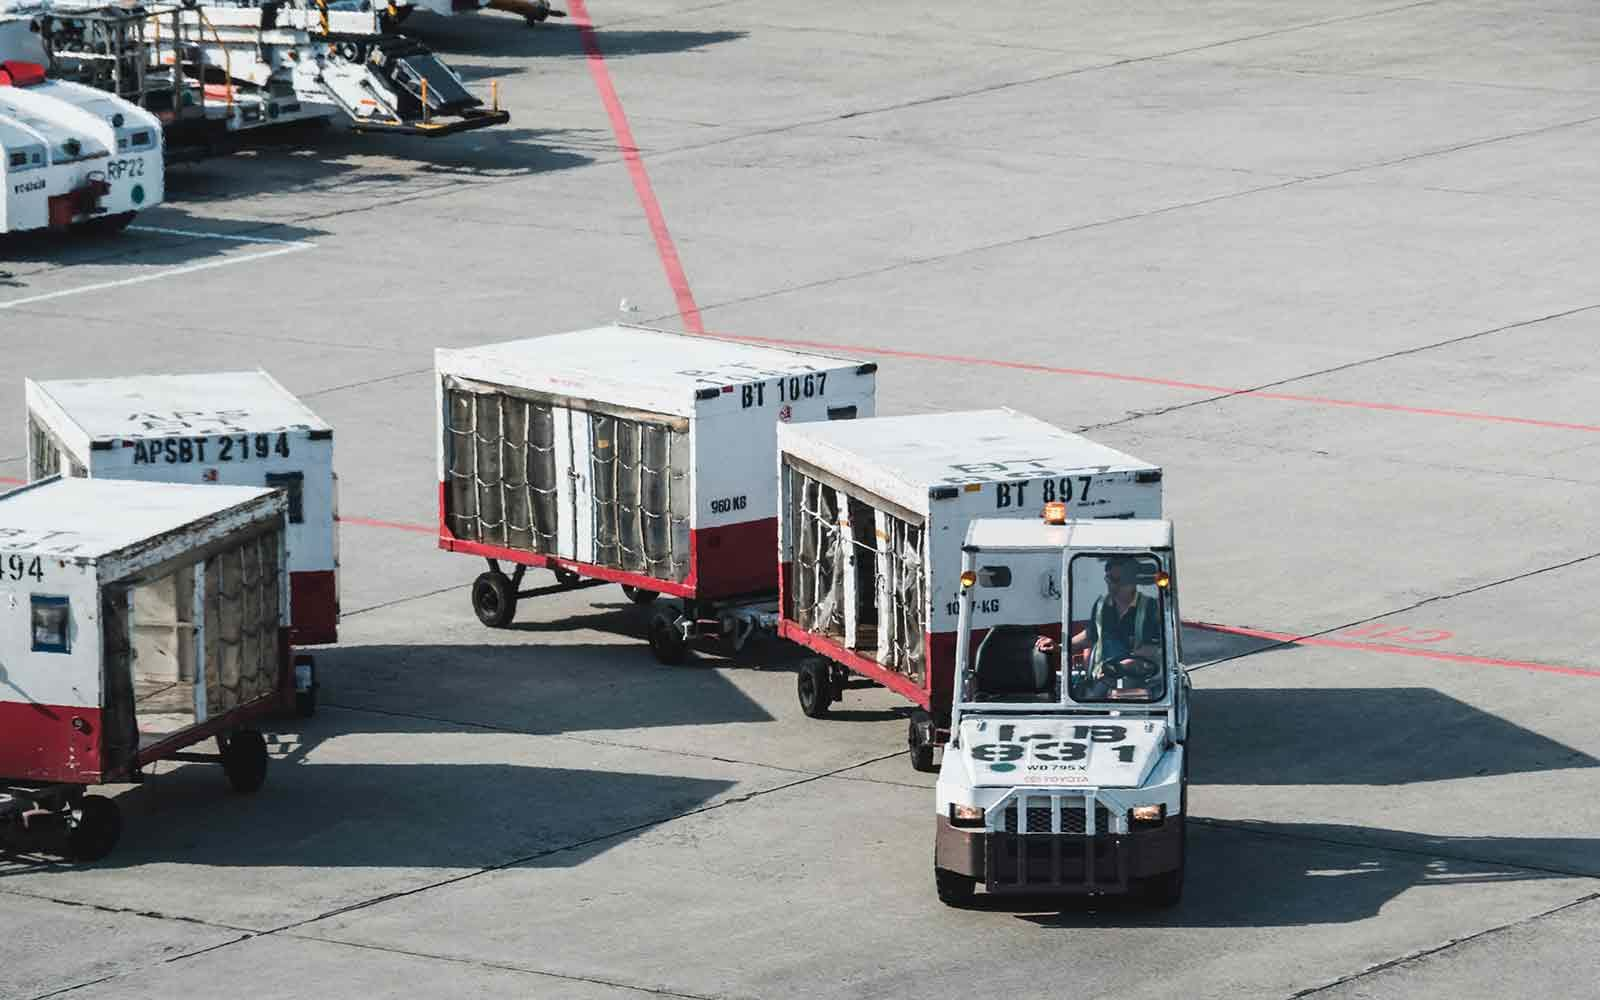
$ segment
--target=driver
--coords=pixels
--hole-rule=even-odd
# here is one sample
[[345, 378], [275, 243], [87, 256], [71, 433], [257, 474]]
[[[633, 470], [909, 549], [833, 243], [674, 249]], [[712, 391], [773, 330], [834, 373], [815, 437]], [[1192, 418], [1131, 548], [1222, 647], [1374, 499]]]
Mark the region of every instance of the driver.
[[1088, 689], [1089, 700], [1103, 699], [1118, 676], [1140, 681], [1159, 670], [1161, 650], [1161, 620], [1158, 603], [1153, 597], [1139, 593], [1137, 586], [1139, 563], [1134, 557], [1122, 556], [1107, 560], [1105, 572], [1107, 594], [1095, 601], [1088, 623], [1070, 640], [1073, 652], [1092, 647], [1090, 660], [1092, 683]]

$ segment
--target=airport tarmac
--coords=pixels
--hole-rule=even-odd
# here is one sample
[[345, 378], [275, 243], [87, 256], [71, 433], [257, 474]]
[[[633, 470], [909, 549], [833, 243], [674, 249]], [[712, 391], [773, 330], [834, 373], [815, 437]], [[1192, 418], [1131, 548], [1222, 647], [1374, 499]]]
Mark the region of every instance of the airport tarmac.
[[[0, 290], [0, 477], [25, 477], [22, 379], [264, 367], [335, 427], [342, 516], [342, 643], [320, 651], [320, 714], [270, 728], [275, 762], [260, 794], [233, 796], [215, 767], [170, 764], [120, 795], [126, 831], [110, 858], [82, 866], [22, 854], [0, 858], [0, 997], [669, 997], [1593, 997], [1600, 974], [1599, 613], [1586, 587], [1600, 584], [1600, 363], [1593, 350], [1600, 323], [1600, 12], [1582, 0], [985, 4], [590, 1], [538, 28], [501, 13], [406, 22], [478, 88], [498, 80], [510, 126], [430, 141], [329, 131], [170, 170], [167, 202], [110, 242], [29, 239], [7, 244]], [[803, 717], [794, 697], [794, 652], [775, 641], [664, 668], [641, 642], [648, 615], [608, 585], [525, 601], [513, 629], [491, 632], [474, 619], [465, 588], [483, 564], [437, 550], [432, 349], [595, 327], [619, 318], [700, 334], [803, 346], [877, 362], [880, 415], [1009, 405], [1159, 464], [1182, 558], [1186, 651], [1195, 687], [1188, 891], [1170, 912], [1120, 902], [939, 904], [932, 885], [933, 779], [909, 768], [904, 703], [882, 689], [851, 691], [827, 721]]]

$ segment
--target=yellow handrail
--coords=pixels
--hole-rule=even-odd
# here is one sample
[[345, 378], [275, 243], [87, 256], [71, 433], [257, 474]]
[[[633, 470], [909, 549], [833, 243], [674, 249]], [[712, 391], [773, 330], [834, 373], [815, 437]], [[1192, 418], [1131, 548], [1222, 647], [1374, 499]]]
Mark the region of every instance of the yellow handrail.
[[[215, 27], [203, 13], [203, 9], [196, 6], [195, 10], [203, 27], [209, 28], [224, 57], [226, 106], [231, 111], [234, 101], [231, 71], [231, 58], [228, 48], [223, 44], [219, 33]], [[201, 68], [201, 88], [203, 97], [205, 84], [204, 75], [204, 66], [202, 62]]]

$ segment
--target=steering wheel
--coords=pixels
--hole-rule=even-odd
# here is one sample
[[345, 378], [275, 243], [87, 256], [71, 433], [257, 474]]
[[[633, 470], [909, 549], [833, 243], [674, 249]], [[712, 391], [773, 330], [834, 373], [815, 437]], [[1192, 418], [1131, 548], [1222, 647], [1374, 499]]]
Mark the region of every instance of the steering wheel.
[[[1105, 676], [1133, 680], [1148, 680], [1161, 672], [1161, 665], [1159, 661], [1151, 657], [1133, 653], [1129, 653], [1115, 661], [1103, 664]], [[1123, 665], [1125, 660], [1131, 660], [1144, 667], [1142, 670], [1133, 665]]]

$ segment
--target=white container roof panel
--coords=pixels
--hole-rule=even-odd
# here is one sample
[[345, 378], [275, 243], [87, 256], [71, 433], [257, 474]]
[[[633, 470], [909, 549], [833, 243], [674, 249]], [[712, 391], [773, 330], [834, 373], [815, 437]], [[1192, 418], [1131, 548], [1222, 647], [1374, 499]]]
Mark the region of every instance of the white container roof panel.
[[435, 362], [439, 373], [481, 382], [563, 396], [595, 400], [676, 416], [694, 416], [695, 391], [710, 387], [734, 386], [787, 374], [860, 367], [856, 360], [618, 324], [581, 331], [457, 349], [437, 349]]
[[41, 482], [0, 495], [0, 550], [77, 561], [97, 561], [164, 534], [174, 532], [264, 498], [271, 498], [275, 492], [264, 488], [136, 482], [125, 480], [67, 478]]
[[882, 417], [846, 422], [779, 425], [779, 450], [864, 487], [893, 502], [926, 514], [930, 487], [1042, 477], [1064, 471], [1154, 471], [1157, 466], [1011, 409], [988, 410]]
[[1171, 521], [1152, 519], [1107, 520], [1072, 520], [1060, 525], [1049, 524], [1040, 519], [981, 518], [971, 522], [965, 544], [984, 550], [1078, 549], [1112, 551], [1140, 551], [1170, 548], [1173, 543], [1173, 527]]
[[240, 433], [262, 433], [295, 430], [330, 431], [331, 427], [264, 371], [246, 371], [164, 375], [143, 375], [112, 378], [29, 382], [35, 391], [51, 402], [92, 441]]

